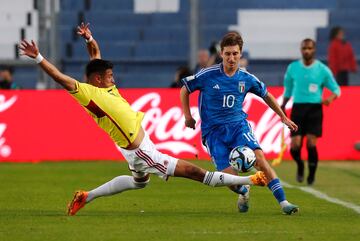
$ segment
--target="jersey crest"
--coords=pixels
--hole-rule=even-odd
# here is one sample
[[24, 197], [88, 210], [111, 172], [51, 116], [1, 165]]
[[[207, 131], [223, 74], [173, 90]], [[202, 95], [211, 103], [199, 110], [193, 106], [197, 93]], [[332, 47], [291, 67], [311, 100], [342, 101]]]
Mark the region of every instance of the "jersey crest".
[[244, 93], [245, 91], [245, 82], [244, 81], [240, 81], [239, 84], [238, 88], [240, 93]]

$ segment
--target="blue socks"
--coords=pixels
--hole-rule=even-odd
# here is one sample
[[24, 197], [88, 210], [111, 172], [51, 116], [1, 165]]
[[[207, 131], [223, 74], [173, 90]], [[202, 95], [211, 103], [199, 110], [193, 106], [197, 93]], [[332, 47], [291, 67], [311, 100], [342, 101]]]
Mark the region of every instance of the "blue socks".
[[268, 185], [269, 190], [270, 189], [275, 197], [279, 203], [285, 201], [286, 199], [284, 191], [282, 187], [278, 178], [275, 179], [273, 179]]

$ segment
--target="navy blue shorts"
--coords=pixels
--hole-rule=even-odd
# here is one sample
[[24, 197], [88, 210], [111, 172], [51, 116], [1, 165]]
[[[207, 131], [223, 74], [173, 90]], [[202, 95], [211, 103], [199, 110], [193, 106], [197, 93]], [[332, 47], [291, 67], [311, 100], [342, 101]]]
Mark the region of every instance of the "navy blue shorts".
[[238, 146], [247, 146], [253, 150], [257, 149], [261, 149], [259, 144], [254, 135], [251, 127], [247, 120], [244, 120], [239, 123], [235, 123], [225, 124], [217, 127], [213, 129], [210, 133], [205, 136], [204, 141], [208, 151], [217, 170], [221, 171], [225, 169], [230, 166], [229, 161], [229, 155], [232, 149]]

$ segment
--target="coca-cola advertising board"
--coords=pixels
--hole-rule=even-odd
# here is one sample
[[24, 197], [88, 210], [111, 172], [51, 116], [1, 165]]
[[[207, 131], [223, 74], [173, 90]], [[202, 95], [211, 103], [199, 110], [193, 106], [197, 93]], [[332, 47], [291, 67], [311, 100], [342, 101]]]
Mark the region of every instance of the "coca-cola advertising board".
[[[117, 150], [114, 144], [104, 131], [98, 128], [96, 124], [80, 105], [65, 91], [57, 90], [35, 91], [31, 90], [21, 90], [17, 91], [0, 91], [0, 162], [26, 162], [76, 160], [123, 160], [122, 156]], [[197, 92], [191, 95], [191, 109], [197, 122], [195, 130], [184, 127], [184, 118], [181, 108], [179, 96], [179, 89], [123, 89], [119, 92], [126, 98], [135, 110], [142, 111], [146, 113], [142, 124], [159, 150], [180, 158], [191, 159], [210, 159], [201, 142], [200, 120], [197, 105]], [[357, 106], [360, 94], [360, 87], [344, 87], [341, 97], [328, 107], [324, 106], [324, 115], [323, 136], [318, 143], [318, 149], [321, 160], [360, 160], [360, 152], [354, 149], [354, 144], [360, 140], [360, 114]], [[249, 114], [249, 120], [260, 143], [268, 159], [276, 157], [281, 148], [281, 132], [283, 125], [277, 116], [270, 108], [266, 106], [262, 99], [252, 94], [248, 94], [244, 103], [243, 109]], [[281, 103], [283, 88], [273, 87], [268, 89]], [[289, 131], [285, 128], [285, 141], [290, 144]], [[291, 102], [287, 105], [287, 113], [290, 114]], [[288, 150], [285, 154], [285, 159], [290, 159]]]

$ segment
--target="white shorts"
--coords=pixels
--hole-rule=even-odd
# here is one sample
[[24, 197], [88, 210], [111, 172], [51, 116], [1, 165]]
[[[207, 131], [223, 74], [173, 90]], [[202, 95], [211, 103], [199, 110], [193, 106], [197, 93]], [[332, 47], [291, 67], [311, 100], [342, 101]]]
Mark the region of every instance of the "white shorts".
[[118, 147], [118, 149], [122, 154], [128, 162], [129, 168], [136, 176], [141, 177], [143, 173], [155, 174], [167, 181], [168, 176], [173, 176], [175, 171], [178, 159], [162, 153], [157, 150], [154, 144], [150, 139], [148, 134], [145, 131], [145, 135], [139, 147], [133, 150], [128, 150]]

